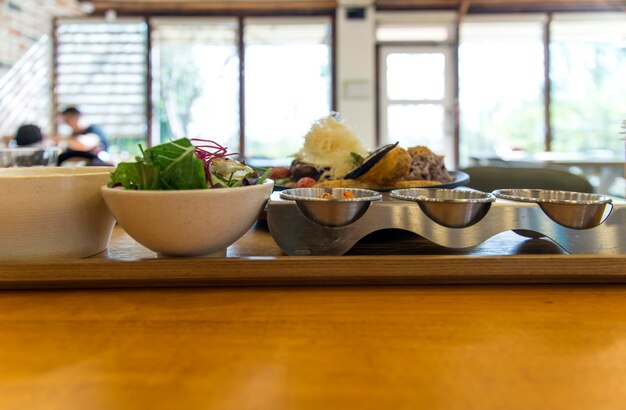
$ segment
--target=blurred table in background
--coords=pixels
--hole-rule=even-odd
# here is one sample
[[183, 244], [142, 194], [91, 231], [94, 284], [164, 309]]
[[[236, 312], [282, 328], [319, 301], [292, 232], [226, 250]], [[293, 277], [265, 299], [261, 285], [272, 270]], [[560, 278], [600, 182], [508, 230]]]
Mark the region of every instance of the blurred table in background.
[[[624, 178], [624, 158], [616, 156], [613, 152], [592, 154], [560, 152], [541, 152], [533, 153], [513, 151], [509, 154], [496, 156], [474, 156], [470, 157], [471, 166], [495, 166], [518, 167], [547, 167], [565, 169], [571, 171], [578, 171], [588, 177], [599, 194], [616, 194], [610, 190], [612, 186], [619, 178]], [[622, 191], [619, 195], [625, 195]]]

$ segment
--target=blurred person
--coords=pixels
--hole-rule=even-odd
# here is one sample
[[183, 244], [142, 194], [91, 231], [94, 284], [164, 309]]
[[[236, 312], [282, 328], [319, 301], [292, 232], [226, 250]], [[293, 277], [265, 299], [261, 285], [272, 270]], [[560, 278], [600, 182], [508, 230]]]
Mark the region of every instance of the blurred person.
[[59, 156], [58, 165], [70, 159], [74, 159], [87, 160], [88, 165], [111, 165], [105, 161], [108, 159], [108, 138], [102, 129], [98, 126], [93, 124], [85, 125], [82, 119], [80, 111], [75, 107], [67, 107], [61, 114], [64, 122], [71, 128], [72, 132], [69, 138], [63, 139], [57, 139], [59, 144], [66, 145], [66, 150]]
[[15, 135], [9, 143], [9, 148], [17, 147], [21, 151], [10, 151], [4, 154], [2, 161], [3, 166], [17, 166], [21, 167], [32, 166], [52, 166], [57, 164], [58, 149], [49, 147], [54, 142], [46, 137], [39, 126], [32, 124], [24, 124], [19, 127]]
[[44, 137], [40, 127], [33, 124], [26, 124], [19, 127], [16, 133], [14, 140], [17, 147], [24, 147], [42, 145], [44, 140]]

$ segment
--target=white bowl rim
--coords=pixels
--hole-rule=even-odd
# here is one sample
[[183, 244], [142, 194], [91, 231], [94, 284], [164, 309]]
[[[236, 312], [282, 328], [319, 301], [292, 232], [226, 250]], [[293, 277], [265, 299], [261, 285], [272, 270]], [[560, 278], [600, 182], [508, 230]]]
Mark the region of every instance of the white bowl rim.
[[174, 190], [129, 190], [119, 187], [112, 188], [107, 185], [103, 185], [100, 189], [104, 192], [110, 192], [123, 193], [140, 196], [141, 195], [178, 195], [185, 194], [198, 195], [210, 192], [231, 192], [239, 188], [250, 189], [264, 187], [267, 185], [273, 185], [274, 181], [271, 179], [266, 179], [263, 184], [259, 184], [236, 187], [228, 188], [218, 188], [196, 189]]

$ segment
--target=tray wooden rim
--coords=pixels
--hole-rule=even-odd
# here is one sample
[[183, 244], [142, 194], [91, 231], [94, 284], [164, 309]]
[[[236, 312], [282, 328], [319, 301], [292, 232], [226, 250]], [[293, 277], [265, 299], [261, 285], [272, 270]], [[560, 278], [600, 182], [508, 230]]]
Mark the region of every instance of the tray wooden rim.
[[31, 262], [0, 262], [0, 289], [91, 288], [121, 287], [231, 286], [341, 285], [479, 284], [538, 283], [626, 283], [626, 255], [550, 255], [517, 255], [495, 256], [465, 255], [404, 255], [362, 256], [301, 256], [205, 258], [165, 258], [126, 260], [92, 259]]

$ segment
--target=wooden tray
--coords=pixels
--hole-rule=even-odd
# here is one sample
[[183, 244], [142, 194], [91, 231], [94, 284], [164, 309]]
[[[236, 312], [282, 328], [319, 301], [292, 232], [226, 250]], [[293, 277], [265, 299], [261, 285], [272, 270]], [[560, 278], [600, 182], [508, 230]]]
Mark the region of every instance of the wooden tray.
[[626, 283], [626, 255], [565, 255], [559, 246], [547, 239], [528, 239], [511, 232], [503, 233], [476, 247], [466, 250], [454, 250], [438, 246], [414, 235], [397, 231], [380, 231], [363, 239], [345, 256], [301, 257], [285, 256], [272, 239], [265, 226], [259, 224], [228, 249], [227, 258], [158, 258], [156, 254], [138, 244], [119, 227], [115, 227], [108, 251], [86, 259], [31, 262], [0, 262], [0, 289], [135, 287], [191, 286], [256, 286], [311, 285], [450, 284], [535, 283]]

